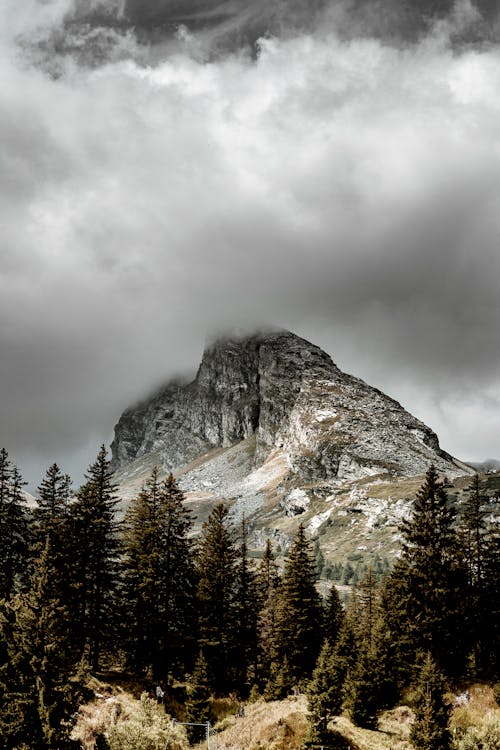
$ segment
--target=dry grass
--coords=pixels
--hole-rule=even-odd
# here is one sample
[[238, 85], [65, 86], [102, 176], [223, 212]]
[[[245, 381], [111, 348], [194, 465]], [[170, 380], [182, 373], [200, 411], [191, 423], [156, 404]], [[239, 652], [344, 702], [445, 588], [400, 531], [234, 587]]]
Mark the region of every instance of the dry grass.
[[405, 706], [400, 706], [390, 711], [385, 712], [380, 718], [378, 731], [363, 729], [352, 724], [346, 716], [337, 717], [332, 724], [332, 728], [346, 739], [354, 750], [413, 750], [408, 738], [413, 717], [413, 712]]
[[[309, 728], [306, 697], [302, 695], [281, 701], [269, 702], [259, 701], [247, 704], [243, 716], [236, 716], [240, 703], [233, 697], [216, 700], [213, 706], [215, 713], [220, 719], [216, 727], [217, 731], [212, 747], [217, 750], [300, 750], [308, 736]], [[110, 679], [107, 683], [92, 680], [91, 687], [97, 695], [93, 701], [81, 707], [73, 736], [81, 741], [84, 750], [93, 750], [97, 736], [108, 730], [113, 723], [127, 718], [138, 704], [131, 693], [136, 693], [138, 686], [127, 683], [120, 686]], [[379, 719], [378, 731], [362, 729], [352, 724], [346, 716], [337, 717], [330, 725], [333, 732], [343, 737], [351, 750], [413, 750], [408, 738], [414, 714], [408, 706], [399, 706], [393, 710], [384, 712]], [[454, 706], [451, 719], [452, 734], [457, 740], [468, 732], [481, 731], [488, 722], [500, 727], [500, 707], [496, 704], [491, 686], [476, 684], [469, 687], [470, 700], [466, 705]], [[450, 694], [447, 698], [451, 704], [456, 703], [457, 696]], [[200, 743], [197, 750], [206, 750], [206, 743]]]
[[[450, 725], [454, 734], [461, 734], [472, 728], [481, 728], [485, 721], [496, 719], [500, 723], [500, 708], [497, 704], [493, 696], [493, 691], [491, 687], [481, 684], [475, 684], [469, 688], [470, 700], [468, 704], [455, 707], [452, 714]], [[449, 696], [452, 700], [455, 696]]]
[[[309, 727], [306, 716], [307, 710], [306, 700], [304, 696], [285, 700], [267, 703], [260, 701], [246, 705], [243, 717], [226, 717], [218, 727], [217, 750], [299, 750], [305, 740]], [[199, 746], [200, 750], [206, 747], [206, 742]]]

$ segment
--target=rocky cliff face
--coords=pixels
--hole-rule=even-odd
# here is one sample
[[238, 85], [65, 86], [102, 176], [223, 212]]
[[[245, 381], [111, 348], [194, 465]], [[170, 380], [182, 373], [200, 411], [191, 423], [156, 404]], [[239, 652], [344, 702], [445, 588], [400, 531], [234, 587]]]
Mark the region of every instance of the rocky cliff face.
[[117, 424], [112, 449], [114, 468], [122, 468], [139, 457], [152, 453], [158, 454], [165, 470], [179, 469], [214, 448], [231, 446], [255, 435], [254, 467], [258, 467], [279, 451], [287, 468], [287, 474], [306, 482], [353, 480], [377, 476], [414, 476], [424, 473], [431, 463], [451, 477], [463, 473], [465, 468], [440, 449], [437, 437], [432, 430], [407, 412], [397, 402], [358, 379], [342, 372], [321, 349], [288, 332], [277, 332], [217, 341], [206, 349], [196, 379], [187, 385], [169, 384], [150, 399], [126, 411]]

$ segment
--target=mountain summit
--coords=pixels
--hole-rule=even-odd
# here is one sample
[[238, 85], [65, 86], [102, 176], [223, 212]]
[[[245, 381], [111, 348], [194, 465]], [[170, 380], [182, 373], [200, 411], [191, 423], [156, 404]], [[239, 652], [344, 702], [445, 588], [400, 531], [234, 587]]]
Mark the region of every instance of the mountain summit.
[[217, 448], [228, 448], [254, 436], [253, 469], [279, 457], [283, 476], [294, 477], [301, 483], [351, 481], [371, 477], [409, 477], [423, 474], [432, 462], [443, 473], [451, 477], [466, 473], [469, 469], [440, 449], [437, 435], [394, 400], [357, 378], [342, 372], [321, 349], [289, 332], [279, 331], [238, 338], [228, 337], [217, 340], [206, 348], [196, 378], [189, 384], [169, 383], [149, 399], [125, 411], [116, 426], [112, 451], [114, 468], [121, 469], [137, 459], [154, 453], [165, 471], [182, 472], [183, 467]]

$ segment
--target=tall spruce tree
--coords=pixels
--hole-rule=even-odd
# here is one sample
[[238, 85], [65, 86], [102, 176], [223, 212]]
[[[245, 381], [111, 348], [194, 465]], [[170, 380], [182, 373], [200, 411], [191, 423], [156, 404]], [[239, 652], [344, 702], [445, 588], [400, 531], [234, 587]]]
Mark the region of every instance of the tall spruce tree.
[[63, 546], [68, 543], [67, 537], [68, 533], [68, 521], [70, 510], [69, 506], [71, 497], [71, 478], [67, 475], [62, 473], [58, 465], [54, 463], [48, 469], [38, 488], [37, 497], [37, 507], [34, 513], [34, 522], [33, 537], [40, 550], [45, 546], [46, 535], [50, 535], [55, 547]]
[[131, 665], [138, 671], [150, 671], [154, 678], [166, 680], [172, 675], [178, 677], [193, 666], [196, 640], [196, 594], [193, 552], [190, 534], [192, 523], [191, 515], [184, 505], [184, 497], [172, 475], [161, 483], [156, 467], [137, 498], [133, 500], [125, 519], [123, 537], [124, 603], [128, 610], [126, 648]]
[[346, 696], [346, 682], [350, 673], [355, 669], [357, 660], [358, 641], [356, 633], [355, 622], [355, 618], [351, 617], [351, 613], [348, 609], [342, 623], [336, 643], [328, 660], [329, 680], [329, 689], [332, 699], [332, 705], [331, 710], [338, 714]]
[[22, 493], [22, 489], [25, 484], [18, 469], [10, 460], [6, 450], [1, 448], [0, 453], [0, 598], [9, 598], [22, 585], [27, 566], [29, 539], [29, 518]]
[[114, 627], [116, 623], [116, 600], [115, 596], [117, 583], [118, 553], [117, 526], [114, 515], [117, 502], [116, 489], [105, 446], [101, 446], [94, 464], [89, 466], [85, 482], [76, 493], [76, 499], [72, 507], [72, 529], [75, 541], [74, 561], [78, 600], [77, 616], [80, 646], [82, 655], [95, 672], [99, 669], [102, 652], [114, 639]]
[[497, 525], [492, 522], [490, 498], [481, 484], [477, 473], [470, 484], [462, 510], [459, 529], [460, 542], [467, 569], [467, 597], [469, 630], [471, 634], [474, 673], [480, 677], [492, 677], [498, 674], [498, 650], [500, 625], [498, 608], [500, 571], [499, 566], [499, 538]]
[[258, 603], [259, 609], [257, 621], [257, 631], [258, 635], [257, 648], [257, 668], [256, 683], [259, 688], [263, 689], [270, 678], [273, 661], [277, 660], [276, 647], [276, 614], [280, 579], [276, 562], [270, 541], [268, 538], [262, 560], [258, 570], [257, 581]]
[[352, 595], [346, 613], [346, 623], [354, 641], [354, 647], [351, 654], [347, 657], [343, 688], [344, 706], [349, 713], [353, 722], [367, 728], [375, 728], [379, 712], [395, 703], [397, 692], [393, 664], [394, 656], [390, 647], [390, 634], [382, 617], [380, 592], [372, 568], [368, 567], [364, 577]]
[[328, 725], [330, 720], [341, 712], [342, 702], [342, 688], [335, 679], [335, 658], [334, 649], [327, 638], [324, 642], [309, 684], [307, 690], [308, 704], [312, 727], [311, 739], [313, 743], [328, 743], [329, 738]]
[[239, 555], [236, 544], [235, 532], [230, 519], [228, 508], [223, 504], [218, 504], [211, 512], [207, 521], [203, 524], [198, 557], [198, 595], [200, 611], [199, 632], [201, 647], [208, 666], [208, 672], [212, 687], [218, 694], [233, 689], [239, 689], [238, 681], [240, 670], [235, 668], [234, 659], [238, 643], [236, 624], [238, 620], [237, 605]]
[[330, 588], [327, 598], [325, 608], [325, 636], [332, 648], [334, 647], [337, 641], [344, 618], [344, 612], [336, 586], [332, 585]]
[[343, 689], [344, 699], [344, 706], [348, 712], [353, 723], [363, 727], [372, 729], [376, 727], [378, 714], [381, 709], [379, 692], [380, 670], [376, 652], [372, 644], [364, 638], [357, 647], [355, 664], [347, 673]]
[[68, 611], [59, 598], [60, 580], [60, 571], [53, 565], [57, 555], [51, 539], [47, 534], [45, 546], [34, 565], [30, 589], [15, 596], [10, 604], [5, 604], [0, 622], [1, 640], [8, 659], [0, 670], [0, 681], [2, 685], [0, 733], [3, 748], [35, 747], [41, 750], [60, 750], [69, 744], [70, 718], [76, 708], [80, 696], [77, 682], [69, 679], [76, 671], [76, 656], [68, 645], [67, 630]]
[[304, 526], [300, 524], [287, 560], [281, 583], [276, 614], [276, 648], [278, 661], [282, 661], [286, 655], [293, 680], [299, 681], [310, 676], [316, 662], [323, 638], [323, 611], [320, 597], [315, 587], [316, 575], [316, 568], [310, 542], [306, 538]]
[[257, 635], [258, 613], [258, 600], [257, 577], [248, 560], [248, 547], [246, 522], [243, 520], [240, 527], [240, 536], [238, 548], [238, 557], [235, 602], [235, 613], [238, 638], [234, 661], [237, 682], [240, 694], [246, 697], [252, 684], [255, 684], [257, 672]]
[[416, 750], [448, 750], [451, 745], [451, 736], [448, 728], [449, 714], [449, 709], [444, 700], [445, 687], [443, 677], [428, 651], [419, 671], [416, 686], [415, 719], [411, 729], [410, 738], [412, 744]]
[[[186, 722], [197, 724], [205, 724], [212, 721], [213, 717], [210, 686], [208, 671], [208, 666], [202, 652], [200, 652], [196, 661], [194, 671], [189, 686], [188, 697], [186, 703]], [[206, 728], [198, 726], [192, 726], [188, 728], [188, 736], [191, 743], [201, 742], [206, 737]]]
[[385, 599], [387, 607], [387, 622], [399, 647], [399, 656], [407, 676], [418, 651], [429, 651], [444, 671], [451, 676], [463, 672], [465, 656], [467, 652], [467, 632], [463, 625], [466, 608], [464, 600], [465, 572], [459, 553], [457, 535], [454, 527], [456, 514], [449, 501], [435, 468], [431, 467], [427, 473], [425, 481], [416, 498], [411, 518], [402, 522], [401, 533], [403, 539], [402, 554], [389, 579], [388, 592]]
[[76, 572], [74, 562], [78, 540], [72, 535], [71, 514], [71, 478], [62, 472], [55, 462], [48, 469], [38, 488], [37, 496], [38, 504], [33, 514], [34, 518], [32, 537], [32, 555], [34, 559], [39, 557], [47, 546], [50, 548], [53, 594], [59, 600], [59, 606], [64, 608], [66, 612], [65, 623], [67, 646], [74, 653], [78, 651], [77, 622], [76, 615], [78, 602]]

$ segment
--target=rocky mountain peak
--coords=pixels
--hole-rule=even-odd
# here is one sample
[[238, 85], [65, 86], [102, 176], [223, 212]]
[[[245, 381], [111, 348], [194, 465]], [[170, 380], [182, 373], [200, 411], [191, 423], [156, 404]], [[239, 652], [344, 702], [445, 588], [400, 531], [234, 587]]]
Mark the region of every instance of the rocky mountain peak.
[[262, 465], [278, 452], [290, 476], [296, 476], [304, 482], [334, 481], [375, 476], [413, 476], [424, 473], [431, 462], [450, 477], [463, 472], [464, 467], [440, 449], [438, 439], [432, 430], [407, 412], [397, 402], [358, 379], [341, 371], [320, 348], [287, 331], [273, 331], [244, 336], [226, 336], [210, 343], [205, 350], [196, 378], [188, 384], [169, 383], [148, 400], [124, 412], [116, 427], [112, 451], [115, 469], [123, 467], [139, 457], [153, 453], [158, 454], [165, 470], [177, 470], [216, 448], [226, 448], [255, 435], [254, 467]]

